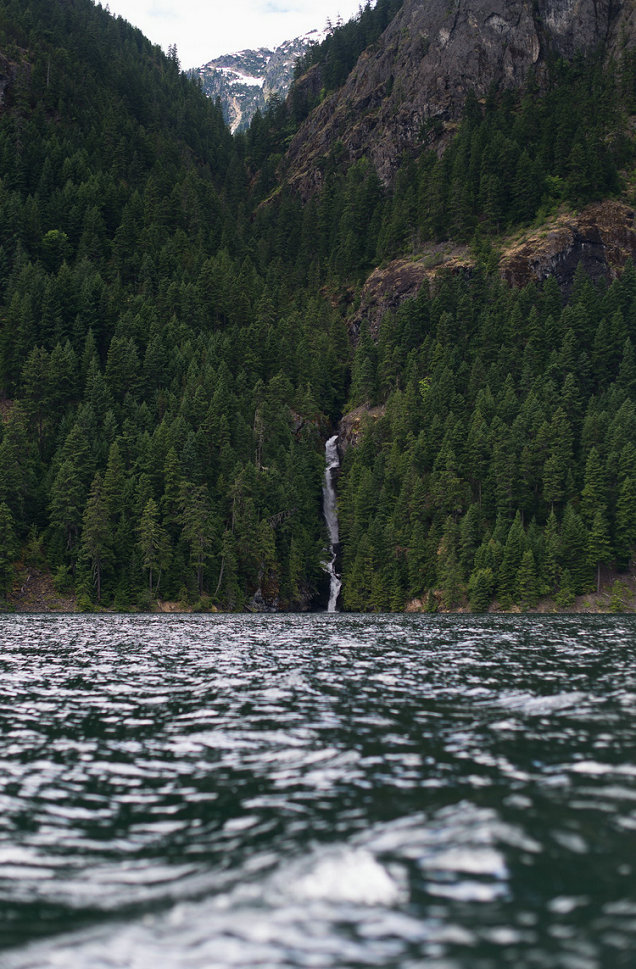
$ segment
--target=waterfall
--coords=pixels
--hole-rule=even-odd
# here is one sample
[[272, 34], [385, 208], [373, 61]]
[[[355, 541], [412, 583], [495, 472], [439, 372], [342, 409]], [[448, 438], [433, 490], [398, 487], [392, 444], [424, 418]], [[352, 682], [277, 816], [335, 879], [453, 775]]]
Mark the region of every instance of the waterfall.
[[339, 468], [339, 457], [337, 447], [338, 436], [334, 435], [326, 443], [325, 449], [326, 461], [323, 489], [323, 511], [329, 537], [329, 560], [323, 564], [326, 571], [330, 577], [330, 590], [328, 608], [327, 612], [335, 612], [338, 598], [342, 583], [336, 569], [336, 560], [339, 541], [339, 535], [336, 505], [336, 494], [333, 479], [333, 471]]

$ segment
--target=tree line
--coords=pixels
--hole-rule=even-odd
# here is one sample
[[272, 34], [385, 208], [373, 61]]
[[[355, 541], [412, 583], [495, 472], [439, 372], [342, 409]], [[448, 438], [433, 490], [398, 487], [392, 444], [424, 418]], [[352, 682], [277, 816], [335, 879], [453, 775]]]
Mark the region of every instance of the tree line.
[[[11, 77], [0, 118], [0, 600], [10, 594], [18, 570], [29, 563], [51, 571], [58, 591], [78, 594], [81, 607], [148, 608], [158, 596], [216, 608], [307, 608], [324, 600], [325, 528], [320, 504], [325, 441], [346, 409], [367, 402], [387, 409], [346, 455], [339, 481], [345, 607], [401, 610], [409, 597], [422, 596], [434, 607], [531, 604], [548, 592], [564, 604], [595, 583], [607, 562], [628, 565], [634, 541], [634, 269], [609, 286], [595, 288], [579, 274], [567, 306], [553, 281], [516, 292], [493, 275], [490, 245], [508, 229], [622, 189], [620, 169], [634, 157], [626, 117], [634, 103], [636, 59], [627, 57], [616, 72], [596, 58], [552, 65], [547, 87], [493, 92], [481, 103], [470, 97], [458, 132], [440, 159], [429, 151], [429, 130], [388, 189], [366, 159], [351, 165], [339, 143], [324, 161], [323, 190], [304, 204], [280, 181], [284, 144], [300, 121], [291, 101], [256, 119], [248, 133], [232, 138], [217, 106], [180, 72], [174, 50], [167, 58], [135, 29], [88, 0], [1, 0], [0, 46]], [[379, 261], [418, 250], [424, 240], [472, 240], [479, 264], [470, 277], [450, 277], [385, 319], [376, 341], [363, 328], [354, 354], [348, 330], [364, 276]], [[318, 65], [341, 64], [327, 83], [337, 85], [360, 45], [375, 41], [397, 5], [368, 6], [309, 56]]]
[[359, 445], [346, 451], [340, 482], [340, 524], [343, 547], [343, 599], [346, 609], [400, 610], [409, 598], [420, 597], [430, 610], [454, 608], [468, 603], [474, 611], [486, 610], [494, 599], [502, 606], [534, 607], [540, 597], [552, 596], [561, 607], [571, 605], [576, 595], [598, 588], [601, 568], [613, 563], [624, 569], [630, 564], [636, 537], [636, 272], [631, 263], [610, 286], [593, 286], [581, 269], [576, 274], [573, 294], [565, 306], [554, 278], [515, 291], [481, 264], [470, 279], [447, 274], [434, 292], [425, 291], [383, 320], [377, 344], [363, 331], [354, 358], [350, 405], [384, 402], [386, 410], [381, 419], [369, 420]]

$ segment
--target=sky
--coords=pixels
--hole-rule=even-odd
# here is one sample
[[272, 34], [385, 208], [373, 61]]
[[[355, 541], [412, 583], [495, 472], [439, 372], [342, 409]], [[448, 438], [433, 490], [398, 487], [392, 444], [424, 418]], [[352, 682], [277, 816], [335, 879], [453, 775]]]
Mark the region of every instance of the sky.
[[340, 15], [345, 22], [356, 14], [361, 0], [100, 0], [115, 15], [120, 15], [142, 31], [152, 42], [167, 50], [170, 45], [176, 44], [182, 68], [197, 67], [220, 55], [250, 48], [271, 47], [315, 29], [323, 30], [328, 19], [334, 24]]

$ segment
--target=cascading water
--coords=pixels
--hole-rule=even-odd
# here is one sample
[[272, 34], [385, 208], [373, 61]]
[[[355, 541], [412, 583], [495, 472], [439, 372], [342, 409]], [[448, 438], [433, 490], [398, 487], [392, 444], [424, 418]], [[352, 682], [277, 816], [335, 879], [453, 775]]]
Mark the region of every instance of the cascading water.
[[340, 467], [339, 456], [337, 446], [338, 437], [334, 435], [326, 443], [325, 449], [326, 461], [323, 489], [323, 511], [329, 537], [329, 560], [324, 563], [324, 567], [330, 578], [330, 592], [327, 612], [336, 612], [337, 602], [342, 583], [336, 569], [336, 560], [339, 541], [339, 535], [336, 502], [336, 494], [333, 479], [333, 472]]

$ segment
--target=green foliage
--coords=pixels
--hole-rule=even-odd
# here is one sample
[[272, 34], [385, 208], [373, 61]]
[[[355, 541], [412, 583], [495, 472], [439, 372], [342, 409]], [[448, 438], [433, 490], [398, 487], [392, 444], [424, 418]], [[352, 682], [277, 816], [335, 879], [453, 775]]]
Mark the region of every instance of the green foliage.
[[97, 473], [92, 483], [89, 496], [85, 508], [82, 521], [81, 556], [90, 563], [96, 590], [97, 603], [101, 602], [102, 574], [105, 566], [112, 558], [112, 534], [108, 517], [106, 500], [104, 494], [102, 474]]
[[[341, 538], [343, 545], [343, 598], [349, 608], [367, 608], [375, 574], [375, 598], [426, 598], [434, 590], [445, 608], [461, 606], [466, 592], [471, 609], [483, 611], [495, 600], [502, 608], [533, 608], [541, 596], [554, 595], [562, 608], [599, 583], [601, 565], [628, 563], [636, 545], [634, 488], [636, 457], [633, 445], [635, 399], [620, 375], [620, 358], [603, 373], [594, 373], [588, 362], [594, 350], [595, 330], [588, 320], [612, 320], [619, 305], [624, 320], [636, 319], [634, 271], [630, 265], [621, 279], [597, 291], [578, 275], [571, 301], [564, 306], [550, 283], [515, 292], [484, 272], [469, 280], [442, 276], [432, 297], [424, 294], [399, 308], [375, 345], [356, 351], [369, 362], [368, 385], [376, 388], [371, 403], [385, 403], [385, 415], [364, 427], [357, 447], [347, 452], [339, 482]], [[562, 352], [546, 357], [555, 332], [565, 333], [576, 325], [576, 361], [568, 363]], [[389, 577], [382, 564], [394, 560], [400, 565]]]
[[[324, 527], [319, 513], [322, 464], [321, 428], [340, 413], [348, 377], [347, 333], [337, 311], [311, 288], [290, 288], [283, 266], [258, 262], [258, 233], [251, 228], [249, 173], [218, 109], [180, 72], [174, 49], [167, 59], [136, 30], [89, 0], [11, 2], [2, 5], [0, 43], [16, 52], [19, 79], [7, 87], [0, 122], [0, 398], [12, 401], [0, 435], [0, 502], [5, 502], [18, 543], [35, 527], [44, 537], [44, 553], [61, 584], [121, 607], [130, 607], [144, 591], [179, 597], [185, 584], [228, 608], [241, 608], [267, 573], [282, 603], [311, 600], [320, 578]], [[295, 238], [277, 236], [282, 257], [295, 252]]]
[[[256, 199], [268, 198], [268, 204], [258, 209], [259, 252], [263, 265], [279, 258], [291, 266], [303, 282], [318, 270], [325, 277], [346, 281], [363, 277], [372, 266], [402, 254], [419, 253], [425, 241], [470, 241], [482, 265], [495, 265], [489, 238], [554, 213], [563, 202], [574, 208], [618, 192], [620, 185], [619, 171], [633, 156], [633, 145], [624, 135], [624, 108], [632, 94], [626, 92], [620, 70], [614, 71], [602, 54], [548, 64], [549, 80], [540, 88], [532, 78], [518, 91], [491, 91], [484, 105], [469, 95], [460, 127], [441, 156], [431, 148], [430, 137], [441, 133], [434, 125], [423, 125], [420, 153], [404, 159], [389, 190], [383, 186], [368, 159], [352, 160], [342, 142], [333, 145], [320, 162], [322, 189], [305, 207], [289, 189], [276, 187], [275, 171], [267, 161], [268, 151], [281, 153], [314, 103], [304, 95], [301, 81], [287, 106], [277, 103], [264, 118], [256, 118], [246, 138], [245, 157], [257, 180]], [[362, 29], [367, 18], [393, 15], [401, 0], [387, 0], [365, 8], [358, 19], [340, 27], [320, 45], [310, 50], [299, 66], [301, 73], [313, 65], [326, 82], [325, 92], [340, 86], [371, 33]], [[620, 69], [627, 71], [631, 56], [626, 54]]]
[[[15, 67], [0, 116], [0, 597], [9, 589], [13, 562], [35, 534], [40, 564], [50, 566], [60, 592], [75, 587], [80, 603], [149, 608], [156, 593], [229, 609], [243, 609], [256, 592], [284, 607], [306, 608], [316, 597], [326, 536], [320, 512], [324, 438], [347, 404], [383, 404], [383, 416], [362, 426], [358, 445], [347, 452], [339, 482], [345, 606], [351, 609], [395, 610], [417, 595], [431, 608], [532, 606], [542, 594], [557, 594], [562, 605], [589, 588], [602, 563], [629, 564], [636, 542], [636, 276], [631, 265], [610, 287], [596, 289], [579, 273], [567, 307], [555, 283], [514, 292], [494, 277], [493, 235], [566, 203], [576, 207], [618, 189], [618, 169], [632, 157], [628, 139], [621, 137], [621, 110], [633, 103], [634, 63], [628, 57], [619, 80], [596, 59], [554, 64], [546, 87], [490, 94], [484, 105], [470, 98], [463, 122], [440, 158], [426, 146], [433, 126], [424, 126], [420, 154], [405, 159], [389, 191], [366, 157], [351, 163], [341, 142], [320, 162], [322, 191], [305, 203], [279, 181], [284, 150], [311, 106], [300, 85], [287, 104], [277, 103], [243, 135], [232, 140], [219, 111], [180, 71], [175, 49], [166, 58], [135, 29], [88, 0], [5, 0], [0, 18], [0, 43]], [[371, 265], [449, 236], [472, 242], [479, 261], [471, 279], [446, 278], [384, 318], [378, 334], [362, 326], [354, 354], [350, 349], [346, 310]], [[324, 97], [339, 87], [358, 56], [385, 29], [401, 0], [379, 0], [309, 53], [299, 70], [319, 70]]]
[[327, 20], [328, 35], [322, 43], [314, 45], [298, 60], [295, 69], [295, 77], [299, 78], [314, 65], [319, 65], [324, 87], [322, 97], [328, 92], [337, 89], [343, 83], [363, 51], [377, 40], [403, 4], [403, 0], [379, 0], [373, 5], [367, 0], [364, 7], [361, 5], [357, 16], [346, 23], [339, 22], [334, 26]]
[[486, 612], [492, 599], [495, 583], [495, 578], [492, 568], [478, 569], [471, 573], [468, 586], [470, 607], [473, 612]]
[[18, 551], [18, 546], [13, 517], [9, 508], [6, 503], [0, 502], [0, 598], [4, 598], [9, 590], [13, 576], [13, 563]]

